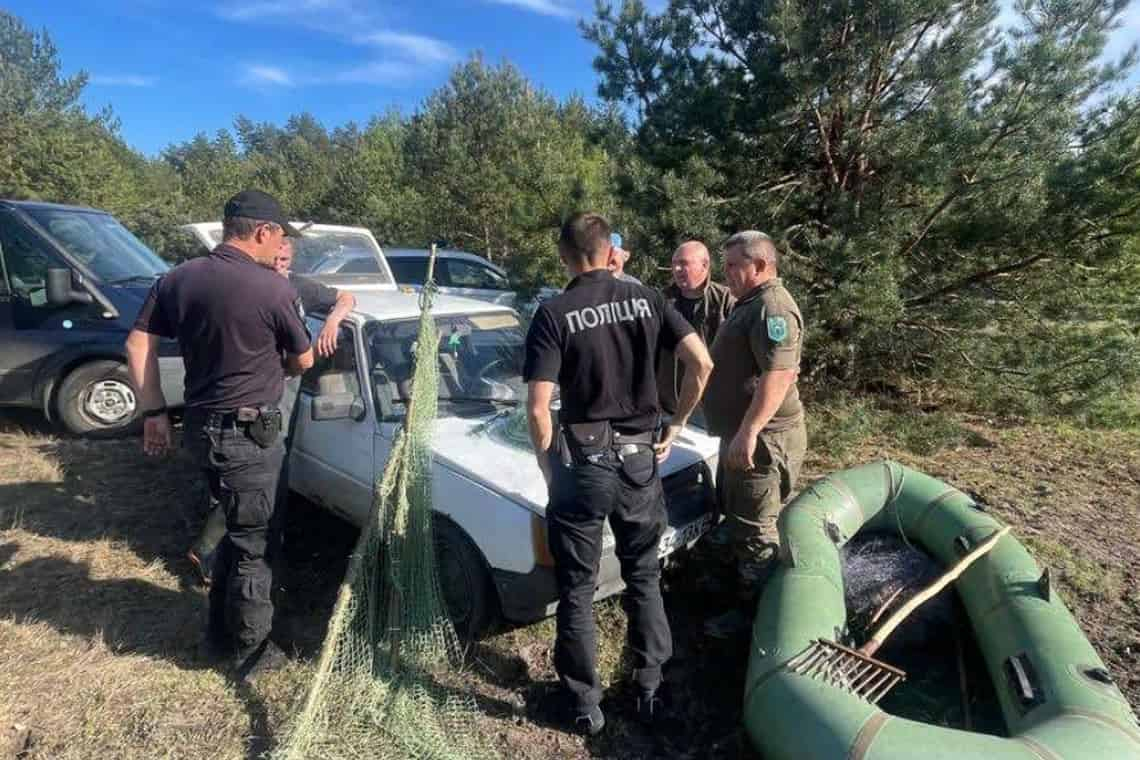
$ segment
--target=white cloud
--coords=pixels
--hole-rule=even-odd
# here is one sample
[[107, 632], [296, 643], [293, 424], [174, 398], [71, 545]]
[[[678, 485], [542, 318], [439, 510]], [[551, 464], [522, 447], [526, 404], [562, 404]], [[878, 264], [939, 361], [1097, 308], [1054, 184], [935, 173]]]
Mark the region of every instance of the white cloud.
[[376, 61], [334, 73], [324, 80], [332, 83], [353, 84], [401, 84], [413, 79], [418, 75], [420, 69], [412, 63], [400, 61]]
[[246, 71], [243, 80], [246, 84], [291, 87], [295, 84], [293, 77], [283, 69], [275, 66], [259, 64], [254, 64], [246, 67]]
[[575, 18], [580, 14], [572, 8], [562, 4], [556, 0], [489, 0], [491, 3], [516, 7], [528, 11], [549, 16], [568, 19]]
[[158, 82], [158, 77], [132, 74], [124, 75], [100, 75], [96, 74], [91, 76], [90, 80], [91, 84], [98, 86], [113, 86], [141, 88], [154, 86]]
[[294, 22], [303, 17], [329, 13], [348, 14], [355, 17], [358, 13], [350, 0], [254, 0], [250, 2], [235, 2], [220, 6], [215, 9], [217, 15], [228, 20], [248, 22]]
[[358, 38], [359, 42], [396, 50], [415, 62], [422, 63], [448, 63], [458, 58], [458, 53], [454, 48], [442, 40], [421, 35], [391, 31], [380, 31]]
[[302, 74], [291, 72], [277, 66], [262, 64], [248, 64], [241, 83], [254, 88], [288, 88], [310, 86], [360, 84], [387, 85], [401, 85], [413, 80], [422, 73], [423, 67], [407, 61], [377, 60], [346, 68], [312, 71]]
[[428, 36], [391, 29], [361, 0], [239, 0], [233, 4], [214, 7], [215, 15], [230, 22], [254, 25], [292, 26], [330, 36], [362, 48], [373, 48], [381, 54], [375, 59], [370, 55], [356, 65], [338, 68], [322, 67], [315, 63], [307, 67], [304, 74], [291, 74], [280, 67], [261, 64], [247, 66], [244, 83], [248, 85], [285, 87], [334, 84], [400, 84], [460, 58], [460, 52], [443, 40]]

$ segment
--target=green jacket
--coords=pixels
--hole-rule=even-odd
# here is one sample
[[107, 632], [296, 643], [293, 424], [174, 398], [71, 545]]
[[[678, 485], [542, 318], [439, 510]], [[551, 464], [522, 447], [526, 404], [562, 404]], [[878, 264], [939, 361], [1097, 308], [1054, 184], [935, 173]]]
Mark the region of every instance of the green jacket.
[[[711, 346], [720, 328], [735, 304], [735, 300], [726, 286], [715, 283], [708, 279], [705, 285], [690, 322], [706, 346]], [[663, 350], [659, 354], [657, 368], [657, 382], [660, 405], [665, 412], [671, 414], [676, 411], [681, 386], [684, 374], [684, 366], [671, 350]], [[684, 313], [680, 305], [683, 299], [679, 287], [674, 283], [662, 291], [667, 303]]]

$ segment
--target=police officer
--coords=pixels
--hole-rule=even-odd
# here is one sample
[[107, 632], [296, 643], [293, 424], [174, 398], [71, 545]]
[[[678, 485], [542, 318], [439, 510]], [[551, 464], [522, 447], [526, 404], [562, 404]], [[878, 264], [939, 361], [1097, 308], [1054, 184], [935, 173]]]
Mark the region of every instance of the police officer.
[[[682, 243], [672, 256], [673, 283], [662, 291], [666, 301], [680, 312], [693, 327], [706, 346], [711, 346], [721, 325], [733, 308], [735, 299], [726, 287], [712, 281], [710, 254], [704, 243], [695, 240]], [[662, 407], [666, 412], [674, 413], [683, 375], [683, 366], [670, 351], [662, 351], [658, 363], [658, 391]], [[695, 425], [705, 426], [703, 410], [699, 407], [692, 418]]]
[[750, 623], [747, 611], [778, 558], [779, 538], [776, 522], [783, 503], [794, 489], [807, 448], [804, 414], [797, 387], [804, 328], [799, 308], [778, 277], [779, 253], [769, 237], [755, 230], [735, 234], [725, 242], [724, 258], [726, 279], [737, 304], [719, 331], [710, 351], [716, 364], [702, 404], [711, 434], [721, 437], [719, 489], [740, 580], [740, 605], [706, 624], [706, 633], [724, 638], [746, 630]]
[[[356, 298], [350, 293], [333, 288], [308, 277], [295, 274], [291, 269], [294, 253], [292, 241], [286, 236], [274, 261], [274, 270], [287, 279], [297, 292], [304, 313], [327, 313], [324, 325], [314, 344], [316, 355], [322, 358], [330, 357], [336, 351], [341, 321], [355, 308]], [[212, 500], [208, 503], [205, 523], [197, 539], [187, 553], [187, 557], [196, 569], [203, 584], [208, 586], [212, 583], [213, 555], [225, 535], [225, 515]], [[295, 421], [293, 413], [299, 388], [300, 377], [287, 378], [280, 405], [286, 438], [286, 455], [281, 476], [283, 492], [288, 488], [288, 453]], [[277, 518], [270, 545], [277, 549], [280, 545], [280, 532], [284, 526], [284, 508], [288, 498], [283, 498], [278, 506]]]
[[[578, 731], [595, 735], [605, 724], [599, 705], [602, 694], [596, 667], [596, 633], [592, 607], [605, 520], [610, 522], [626, 588], [624, 603], [629, 619], [629, 642], [638, 690], [637, 714], [651, 721], [660, 711], [661, 667], [672, 654], [672, 639], [661, 596], [657, 548], [666, 523], [664, 498], [657, 467], [698, 402], [712, 366], [707, 350], [687, 322], [654, 290], [614, 278], [607, 267], [612, 254], [609, 224], [601, 215], [575, 214], [561, 229], [558, 254], [572, 279], [565, 292], [539, 306], [528, 332], [524, 376], [529, 384], [528, 412], [532, 442], [550, 493], [547, 521], [559, 595], [554, 661], [564, 691], [560, 694]], [[656, 435], [660, 415], [654, 374], [655, 356], [661, 346], [676, 351], [688, 369], [675, 416], [658, 441]], [[556, 424], [549, 409], [555, 384], [560, 385], [561, 407]]]
[[127, 340], [128, 365], [144, 411], [143, 451], [152, 456], [164, 453], [171, 446], [171, 428], [159, 382], [156, 348], [161, 337], [177, 338], [185, 366], [184, 440], [205, 476], [211, 496], [225, 511], [227, 533], [216, 558], [210, 600], [208, 639], [212, 646], [231, 655], [239, 676], [280, 665], [285, 656], [267, 639], [272, 626], [272, 574], [266, 557], [284, 454], [279, 407], [286, 374], [297, 376], [313, 364], [313, 353], [295, 289], [272, 269], [284, 236], [297, 236], [274, 197], [258, 191], [243, 191], [225, 203], [222, 243], [209, 254], [177, 266], [154, 285]]

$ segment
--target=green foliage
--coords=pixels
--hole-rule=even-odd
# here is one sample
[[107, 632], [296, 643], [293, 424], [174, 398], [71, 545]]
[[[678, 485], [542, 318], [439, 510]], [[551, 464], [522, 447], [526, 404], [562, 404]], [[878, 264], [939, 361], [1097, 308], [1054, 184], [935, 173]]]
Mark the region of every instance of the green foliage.
[[490, 68], [477, 57], [456, 69], [447, 84], [430, 97], [410, 123], [407, 150], [412, 185], [418, 189], [434, 236], [505, 266], [524, 286], [564, 281], [554, 246], [556, 231], [564, 217], [584, 207], [612, 212], [609, 191], [609, 166], [606, 153], [586, 138], [592, 116], [581, 101], [572, 99], [562, 104], [535, 88], [510, 64]]
[[715, 247], [731, 231], [758, 227], [776, 236], [785, 255], [782, 272], [809, 322], [802, 383], [831, 390], [943, 387], [979, 409], [1022, 414], [1066, 414], [1096, 425], [1132, 420], [1140, 367], [1140, 93], [1118, 87], [1137, 61], [1135, 48], [1111, 63], [1102, 60], [1106, 36], [1126, 8], [1126, 0], [1020, 0], [1014, 28], [998, 29], [996, 0], [677, 0], [655, 15], [639, 0], [625, 0], [618, 8], [603, 4], [583, 32], [597, 45], [602, 107], [592, 110], [575, 96], [561, 102], [535, 87], [511, 66], [469, 59], [409, 117], [393, 112], [331, 130], [304, 112], [277, 126], [236, 116], [232, 128], [170, 146], [152, 161], [125, 146], [112, 113], [89, 114], [78, 104], [86, 76], [63, 77], [52, 40], [0, 10], [0, 196], [94, 205], [112, 211], [171, 262], [198, 253], [177, 234], [182, 223], [219, 219], [223, 200], [242, 188], [260, 187], [276, 194], [295, 219], [368, 226], [384, 246], [424, 247], [434, 241], [480, 254], [505, 267], [522, 290], [566, 280], [555, 250], [556, 229], [569, 212], [593, 208], [609, 215], [634, 255], [629, 270], [650, 284], [666, 285], [668, 260], [678, 243], [695, 237]]
[[[636, 112], [635, 150], [653, 176], [681, 175], [712, 210], [722, 234], [745, 227], [763, 228], [778, 238], [786, 255], [784, 272], [809, 321], [806, 378], [856, 388], [879, 382], [960, 377], [974, 385], [987, 373], [979, 356], [1001, 356], [996, 366], [1030, 374], [1018, 394], [1035, 393], [1055, 404], [1074, 391], [1092, 399], [1136, 378], [1136, 336], [1117, 335], [1075, 376], [1054, 346], [1075, 344], [1061, 320], [1042, 323], [1047, 308], [1074, 314], [1064, 302], [1080, 302], [1087, 320], [1134, 309], [1136, 241], [1140, 225], [1140, 99], [1111, 92], [1136, 62], [1134, 49], [1117, 62], [1100, 63], [1106, 37], [1127, 4], [1121, 0], [1019, 3], [1020, 24], [1006, 31], [996, 28], [997, 1], [931, 0], [836, 2], [829, 0], [676, 0], [656, 15], [639, 0], [625, 0], [618, 9], [604, 4], [583, 31], [598, 47], [599, 94]], [[652, 197], [623, 194], [641, 218], [659, 217]], [[654, 248], [665, 255], [677, 239], [663, 228]]]

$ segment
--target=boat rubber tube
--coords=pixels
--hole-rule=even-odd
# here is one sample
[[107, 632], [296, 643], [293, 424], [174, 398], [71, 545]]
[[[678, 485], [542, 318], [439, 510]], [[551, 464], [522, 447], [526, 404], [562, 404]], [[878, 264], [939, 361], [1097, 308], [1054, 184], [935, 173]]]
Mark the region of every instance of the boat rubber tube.
[[1026, 549], [1009, 534], [955, 582], [997, 693], [1009, 736], [1000, 737], [937, 726], [894, 716], [838, 687], [789, 671], [784, 665], [819, 638], [839, 640], [847, 623], [839, 548], [859, 530], [891, 531], [920, 546], [947, 567], [1001, 526], [965, 494], [933, 478], [893, 462], [877, 462], [833, 474], [807, 487], [781, 514], [781, 562], [760, 598], [752, 635], [743, 709], [744, 724], [753, 744], [767, 760], [961, 760], [1140, 760], [1140, 725], [1079, 626]]

